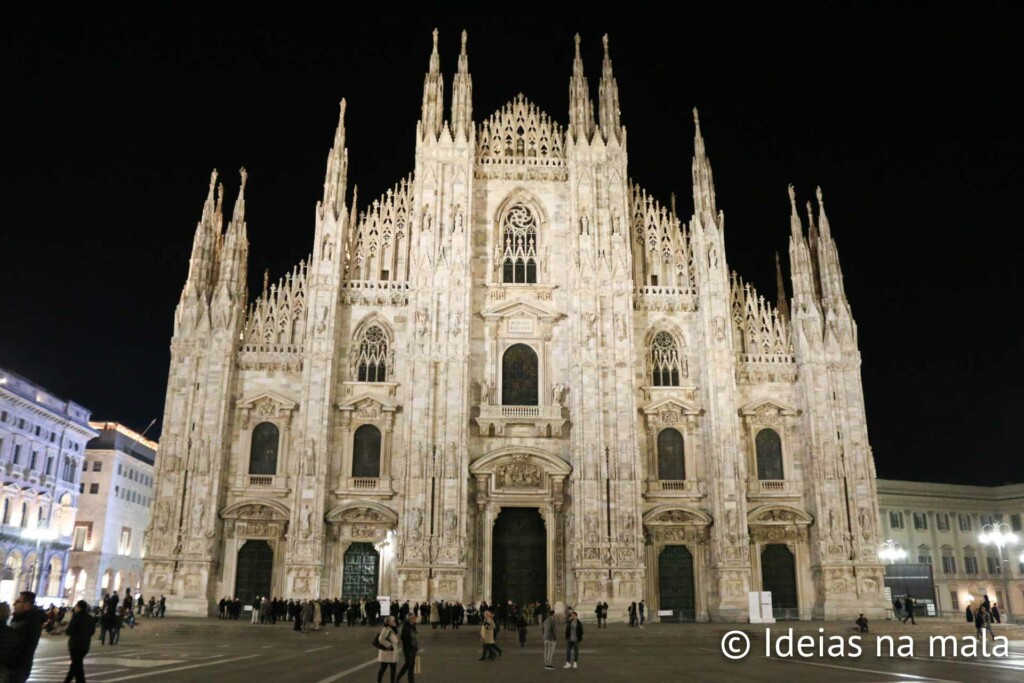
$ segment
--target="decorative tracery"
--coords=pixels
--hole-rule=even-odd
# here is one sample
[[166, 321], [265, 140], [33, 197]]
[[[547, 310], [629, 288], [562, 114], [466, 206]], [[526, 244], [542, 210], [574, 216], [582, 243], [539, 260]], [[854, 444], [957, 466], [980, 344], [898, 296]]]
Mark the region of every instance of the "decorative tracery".
[[388, 340], [383, 330], [377, 325], [370, 325], [363, 333], [358, 343], [357, 370], [357, 381], [364, 382], [387, 382], [388, 352]]
[[517, 203], [508, 209], [502, 220], [502, 243], [503, 283], [537, 283], [537, 221], [533, 212], [523, 204]]
[[653, 337], [650, 348], [650, 360], [653, 386], [680, 386], [680, 377], [686, 376], [685, 367], [685, 362], [681, 359], [675, 338], [668, 331], [659, 331]]

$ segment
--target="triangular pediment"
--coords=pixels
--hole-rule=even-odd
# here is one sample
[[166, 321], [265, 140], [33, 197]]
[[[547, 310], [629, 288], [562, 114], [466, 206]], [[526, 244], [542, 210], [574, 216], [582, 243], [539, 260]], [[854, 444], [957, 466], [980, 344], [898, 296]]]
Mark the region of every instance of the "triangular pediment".
[[398, 406], [397, 404], [382, 398], [376, 395], [364, 392], [348, 398], [337, 405], [338, 409], [344, 411], [352, 411], [358, 416], [376, 417], [383, 413], [393, 412], [397, 410]]
[[773, 412], [783, 416], [797, 416], [801, 414], [800, 410], [794, 407], [779, 401], [769, 398], [752, 401], [739, 409], [739, 414], [743, 416], [750, 416]]
[[547, 322], [554, 322], [563, 316], [545, 304], [538, 301], [519, 298], [496, 303], [486, 308], [481, 312], [481, 316], [489, 322], [496, 322], [503, 318], [526, 317], [537, 319]]
[[667, 397], [644, 406], [640, 409], [647, 415], [655, 415], [665, 411], [675, 411], [683, 415], [700, 415], [702, 411], [699, 407], [688, 402], [674, 397]]
[[477, 159], [484, 164], [509, 164], [564, 168], [565, 158], [564, 133], [562, 127], [521, 93], [479, 124], [477, 131]]
[[273, 406], [278, 410], [289, 411], [293, 410], [297, 407], [297, 403], [274, 392], [265, 391], [257, 394], [252, 395], [242, 400], [238, 404], [240, 408], [245, 408], [254, 409], [259, 406], [269, 404]]

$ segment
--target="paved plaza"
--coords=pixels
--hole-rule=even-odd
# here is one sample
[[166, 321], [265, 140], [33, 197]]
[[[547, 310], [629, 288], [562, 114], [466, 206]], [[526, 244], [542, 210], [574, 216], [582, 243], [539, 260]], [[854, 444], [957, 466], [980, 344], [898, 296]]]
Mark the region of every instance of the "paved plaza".
[[[948, 632], [961, 639], [972, 632], [966, 624], [930, 622], [913, 627], [887, 622], [873, 626], [872, 633], [860, 637], [864, 653], [858, 658], [765, 658], [765, 628], [747, 624], [653, 624], [640, 631], [617, 623], [601, 631], [586, 623], [578, 670], [565, 670], [561, 621], [554, 671], [544, 671], [539, 627], [531, 627], [525, 647], [520, 648], [515, 631], [501, 631], [497, 641], [504, 654], [498, 661], [480, 661], [479, 627], [441, 631], [419, 626], [423, 668], [419, 681], [500, 681], [568, 680], [583, 677], [603, 683], [679, 681], [764, 681], [854, 683], [881, 681], [968, 681], [1015, 682], [1024, 681], [1024, 628], [997, 627], [996, 633], [1011, 639], [1007, 657], [954, 657], [928, 656], [928, 636]], [[86, 664], [88, 681], [111, 683], [119, 681], [216, 681], [220, 683], [323, 683], [374, 680], [377, 666], [371, 640], [375, 628], [327, 626], [323, 631], [304, 634], [293, 631], [290, 624], [253, 626], [245, 622], [169, 618], [161, 620], [144, 619], [135, 630], [124, 630], [118, 646], [101, 646], [96, 638]], [[61, 681], [67, 670], [66, 637], [43, 638], [38, 649], [32, 681]], [[838, 634], [847, 640], [856, 633], [845, 624], [813, 622], [771, 625], [773, 635], [795, 629], [795, 636], [827, 637]], [[902, 636], [914, 634], [914, 658], [876, 657], [875, 637], [889, 634], [898, 645]], [[737, 627], [751, 638], [751, 654], [736, 662], [722, 655], [722, 638]]]

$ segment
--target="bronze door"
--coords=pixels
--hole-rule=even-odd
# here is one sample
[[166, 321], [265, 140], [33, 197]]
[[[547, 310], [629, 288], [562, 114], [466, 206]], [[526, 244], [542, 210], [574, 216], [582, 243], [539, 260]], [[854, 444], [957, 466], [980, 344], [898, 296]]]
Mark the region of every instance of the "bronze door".
[[374, 598], [377, 596], [379, 569], [379, 555], [371, 543], [360, 542], [351, 544], [344, 554], [343, 576], [342, 583], [342, 599]]
[[502, 508], [493, 530], [492, 581], [492, 599], [493, 603], [512, 601], [518, 605], [547, 599], [546, 534], [545, 525], [537, 508]]
[[667, 545], [660, 552], [658, 565], [659, 573], [660, 610], [673, 610], [673, 615], [661, 617], [663, 621], [695, 621], [695, 587], [693, 557], [687, 547], [682, 545]]
[[775, 618], [793, 618], [789, 611], [794, 611], [798, 608], [795, 563], [794, 556], [785, 544], [769, 544], [764, 547], [761, 556], [762, 591], [771, 591], [773, 611], [785, 610], [787, 611], [775, 614]]
[[273, 551], [267, 542], [262, 540], [247, 540], [238, 553], [235, 590], [235, 595], [243, 605], [251, 605], [257, 597], [274, 597], [270, 595], [272, 581], [273, 559]]

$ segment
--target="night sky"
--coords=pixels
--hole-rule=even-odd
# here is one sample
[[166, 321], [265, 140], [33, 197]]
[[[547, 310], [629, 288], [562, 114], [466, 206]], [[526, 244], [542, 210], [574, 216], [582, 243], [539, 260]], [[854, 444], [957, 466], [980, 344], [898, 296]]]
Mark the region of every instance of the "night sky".
[[596, 103], [603, 33], [608, 32], [619, 89], [632, 178], [665, 203], [675, 191], [683, 217], [691, 211], [692, 107], [698, 106], [725, 225], [728, 263], [769, 298], [775, 299], [774, 252], [786, 254], [789, 225], [788, 183], [795, 184], [801, 206], [821, 184], [859, 332], [870, 439], [880, 477], [991, 484], [1024, 480], [1024, 462], [1016, 429], [1024, 412], [1018, 308], [1021, 292], [1022, 115], [1020, 109], [1022, 12], [1007, 5], [974, 3], [947, 11], [803, 9], [701, 15], [685, 4], [685, 21], [630, 3], [635, 21], [554, 16], [544, 5], [524, 5], [500, 18], [470, 13], [402, 21], [297, 13], [296, 19], [250, 13], [186, 18], [102, 18], [61, 14], [8, 20], [0, 46], [5, 81], [0, 148], [0, 274], [0, 364], [92, 409], [94, 418], [120, 421], [138, 430], [162, 416], [173, 312], [186, 277], [191, 241], [213, 167], [226, 179], [228, 215], [238, 189], [238, 168], [246, 165], [251, 295], [257, 294], [266, 267], [274, 281], [311, 250], [314, 215], [342, 96], [348, 100], [349, 185], [358, 184], [361, 209], [414, 168], [414, 134], [434, 26], [440, 28], [442, 65], [449, 103], [461, 29], [468, 29], [475, 118], [479, 123], [520, 91], [565, 125], [574, 33], [581, 32], [586, 71]]

